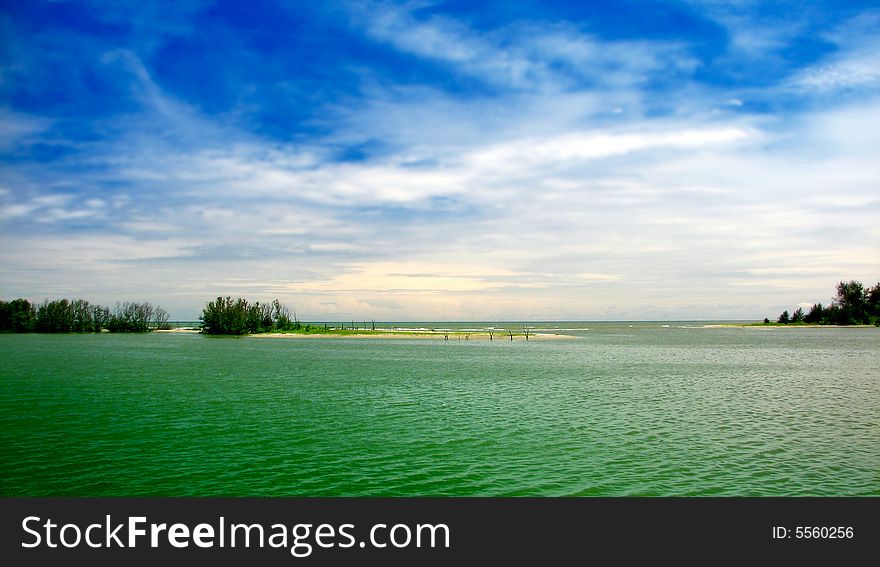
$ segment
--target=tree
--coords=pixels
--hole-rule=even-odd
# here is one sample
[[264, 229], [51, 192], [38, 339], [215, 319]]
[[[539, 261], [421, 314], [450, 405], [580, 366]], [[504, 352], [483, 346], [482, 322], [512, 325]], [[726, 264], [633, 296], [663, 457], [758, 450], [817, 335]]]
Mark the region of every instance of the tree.
[[91, 307], [88, 301], [81, 299], [75, 299], [70, 301], [72, 326], [71, 330], [74, 332], [90, 332], [94, 330], [93, 315]]
[[880, 325], [880, 282], [879, 282], [866, 291], [866, 309], [870, 318], [873, 319], [875, 325]]
[[226, 335], [242, 335], [253, 331], [250, 324], [254, 321], [252, 314], [259, 314], [259, 309], [252, 310], [246, 299], [240, 298], [233, 299], [228, 295], [227, 297], [219, 297], [214, 301], [207, 304], [202, 315], [202, 330], [205, 334]]
[[868, 322], [867, 313], [867, 296], [863, 284], [857, 281], [853, 280], [848, 282], [839, 282], [837, 286], [837, 296], [833, 302], [839, 309], [841, 313], [841, 320], [840, 324], [862, 324]]
[[100, 332], [103, 328], [113, 332], [146, 332], [158, 320], [162, 320], [157, 324], [167, 323], [167, 314], [159, 307], [155, 308], [149, 303], [134, 303], [128, 302], [118, 303], [112, 313], [108, 307], [90, 304], [86, 299], [70, 299], [46, 300], [36, 308], [25, 299], [17, 299], [8, 303], [0, 301], [0, 330], [11, 330], [15, 332], [27, 332], [34, 331], [47, 333], [88, 332]]
[[288, 330], [291, 326], [291, 319], [290, 310], [277, 299], [275, 299], [272, 304], [273, 308], [273, 319], [275, 328], [281, 330]]
[[786, 324], [790, 323], [790, 318], [789, 314], [787, 310], [784, 310], [777, 320], [777, 322], [782, 324]]
[[159, 330], [167, 330], [171, 328], [168, 322], [169, 316], [167, 312], [161, 307], [157, 306], [154, 311], [153, 315], [155, 328]]
[[812, 305], [808, 313], [803, 317], [803, 322], [811, 324], [818, 324], [822, 322], [825, 312], [825, 311], [821, 303], [817, 303]]
[[871, 287], [866, 289], [862, 283], [855, 280], [847, 281], [840, 281], [836, 287], [836, 294], [831, 303], [826, 307], [820, 303], [816, 303], [811, 306], [808, 313], [804, 314], [800, 308], [789, 317], [787, 311], [779, 316], [778, 323], [798, 322], [802, 321], [806, 323], [828, 325], [843, 325], [872, 324], [880, 326], [880, 282]]
[[262, 331], [264, 328], [262, 322], [262, 311], [259, 302], [255, 302], [254, 304], [248, 305], [246, 316], [246, 326], [247, 332], [253, 333]]
[[260, 312], [260, 327], [264, 330], [270, 330], [273, 326], [273, 320], [274, 306], [270, 303], [266, 303], [258, 304]]
[[66, 299], [47, 301], [46, 299], [37, 310], [35, 322], [35, 328], [38, 332], [57, 333], [69, 332], [73, 330], [74, 325], [73, 314], [71, 307], [71, 303]]
[[110, 321], [111, 316], [109, 307], [97, 305], [92, 305], [92, 312], [93, 332], [100, 332], [102, 328], [107, 328]]
[[10, 331], [18, 333], [25, 332], [30, 332], [34, 330], [36, 311], [35, 307], [26, 299], [19, 298], [8, 302], [0, 301], [0, 331]]
[[148, 332], [153, 321], [154, 315], [154, 307], [149, 303], [126, 302], [117, 303], [117, 304], [107, 324], [107, 329], [111, 332]]
[[242, 298], [233, 299], [228, 297], [219, 297], [215, 300], [207, 303], [200, 318], [202, 322], [202, 330], [205, 334], [226, 335], [238, 335], [275, 330], [298, 330], [302, 327], [298, 321], [292, 322], [289, 309], [276, 299], [270, 303], [250, 302]]
[[214, 301], [207, 304], [202, 315], [202, 331], [207, 334], [216, 334], [238, 335], [246, 333], [245, 317], [246, 301], [239, 297], [234, 303], [230, 295], [225, 297], [219, 297]]

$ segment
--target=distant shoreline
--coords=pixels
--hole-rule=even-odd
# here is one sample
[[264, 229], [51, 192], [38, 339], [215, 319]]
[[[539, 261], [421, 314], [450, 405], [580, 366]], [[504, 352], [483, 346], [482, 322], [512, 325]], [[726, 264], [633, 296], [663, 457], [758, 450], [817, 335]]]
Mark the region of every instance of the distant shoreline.
[[704, 328], [771, 328], [775, 329], [780, 328], [789, 328], [793, 329], [802, 328], [875, 328], [875, 326], [867, 324], [849, 325], [815, 324], [788, 324], [770, 323], [768, 324], [757, 322], [755, 323], [739, 323], [717, 324], [704, 325]]
[[[366, 331], [349, 334], [318, 333], [262, 333], [247, 335], [256, 338], [352, 338], [375, 339], [443, 339], [451, 341], [483, 340], [512, 340], [508, 333], [495, 333], [491, 339], [488, 332], [467, 332], [415, 331], [408, 330], [398, 331], [380, 330], [382, 331]], [[576, 336], [551, 333], [536, 333], [530, 332], [527, 339], [523, 333], [514, 333], [513, 340], [536, 340], [576, 339]]]
[[[241, 336], [254, 338], [307, 339], [311, 338], [320, 339], [339, 339], [346, 338], [369, 339], [436, 339], [453, 341], [486, 340], [512, 340], [507, 332], [494, 332], [491, 338], [489, 332], [481, 332], [403, 330], [398, 331], [388, 330], [358, 330], [358, 331], [338, 333], [317, 331], [306, 333], [301, 332], [295, 333], [280, 332], [268, 333], [256, 333]], [[529, 332], [528, 340], [561, 340], [576, 339], [576, 336], [554, 333], [541, 333]], [[200, 334], [199, 329], [168, 329], [151, 331], [158, 333], [185, 334]], [[527, 340], [522, 332], [517, 332], [513, 334], [513, 340]]]
[[[239, 335], [243, 337], [293, 339], [339, 339], [344, 338], [367, 339], [434, 339], [456, 341], [461, 340], [510, 340], [510, 335], [505, 331], [495, 331], [491, 339], [487, 331], [477, 331], [471, 332], [404, 329], [398, 330], [385, 329], [375, 330], [364, 329], [338, 332], [338, 330], [325, 332], [321, 329], [308, 332], [274, 332]], [[791, 324], [787, 325], [775, 323], [765, 324], [760, 322], [708, 323], [696, 328], [713, 329], [723, 329], [730, 328], [747, 329], [751, 328], [766, 329], [784, 328], [788, 329], [807, 328], [813, 329], [832, 328], [844, 329], [849, 328], [875, 328], [874, 325]], [[577, 339], [577, 336], [558, 333], [537, 332], [531, 331], [528, 340], [564, 340]], [[151, 331], [155, 333], [188, 334], [202, 334], [201, 329], [189, 328], [156, 329]], [[526, 340], [521, 330], [513, 334], [514, 340]]]

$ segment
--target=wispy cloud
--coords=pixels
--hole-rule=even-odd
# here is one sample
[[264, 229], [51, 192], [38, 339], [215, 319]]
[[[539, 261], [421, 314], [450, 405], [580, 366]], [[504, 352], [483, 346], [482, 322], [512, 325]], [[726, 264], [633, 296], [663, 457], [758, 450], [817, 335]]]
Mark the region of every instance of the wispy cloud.
[[[216, 110], [175, 66], [174, 50], [192, 36], [192, 12], [177, 15], [173, 33], [134, 32], [130, 42], [88, 40], [88, 68], [122, 98], [112, 112], [75, 116], [49, 112], [50, 104], [5, 104], [0, 175], [1, 294], [36, 297], [78, 294], [103, 301], [137, 297], [163, 303], [180, 319], [196, 316], [203, 300], [226, 293], [287, 300], [306, 318], [430, 319], [756, 317], [796, 301], [820, 301], [837, 278], [877, 279], [880, 245], [876, 122], [880, 113], [868, 16], [861, 17], [862, 40], [848, 42], [833, 25], [824, 31], [822, 51], [791, 64], [787, 50], [813, 19], [774, 31], [766, 22], [753, 42], [742, 35], [754, 19], [746, 4], [736, 14], [702, 3], [697, 8], [732, 30], [712, 59], [701, 52], [705, 39], [604, 34], [590, 22], [516, 18], [487, 28], [438, 6], [417, 8], [382, 3], [345, 7], [346, 23], [335, 32], [375, 58], [369, 66], [332, 53], [326, 71], [359, 77], [348, 93], [319, 99], [295, 132], [265, 131], [254, 124], [287, 118], [278, 99]], [[784, 72], [731, 83], [729, 70], [770, 54]], [[277, 84], [242, 82], [229, 86], [239, 92], [272, 90]], [[241, 43], [235, 49], [261, 49], [269, 67], [281, 64], [270, 50]], [[228, 52], [233, 70], [254, 57]], [[293, 70], [283, 79], [296, 84]]]
[[448, 65], [457, 72], [506, 87], [543, 90], [567, 90], [584, 84], [625, 87], [648, 80], [652, 73], [694, 68], [696, 62], [680, 44], [669, 42], [619, 41], [601, 41], [569, 25], [520, 23], [486, 32], [478, 32], [460, 21], [436, 15], [419, 19], [413, 8], [396, 4], [370, 3], [360, 5], [352, 11], [355, 24], [361, 26], [371, 38], [391, 45], [400, 51]]
[[880, 22], [880, 12], [868, 12], [848, 20], [839, 26], [824, 33], [822, 37], [836, 48], [833, 53], [810, 66], [800, 70], [792, 76], [790, 84], [794, 87], [823, 94], [832, 94], [844, 90], [861, 90], [880, 91]]
[[3, 127], [0, 131], [0, 150], [9, 151], [14, 149], [14, 144], [24, 141], [38, 134], [47, 130], [52, 124], [51, 120], [46, 118], [13, 111], [13, 110], [0, 108], [0, 123]]

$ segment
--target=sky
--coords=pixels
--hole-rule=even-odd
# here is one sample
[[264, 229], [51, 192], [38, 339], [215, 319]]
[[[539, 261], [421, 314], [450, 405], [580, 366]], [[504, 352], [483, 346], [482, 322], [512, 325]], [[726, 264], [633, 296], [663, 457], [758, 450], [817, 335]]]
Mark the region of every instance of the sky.
[[352, 2], [88, 2], [35, 0], [0, 4], [0, 299], [80, 297], [110, 306], [120, 300], [149, 301], [167, 308], [173, 320], [194, 320], [208, 300], [221, 295], [283, 300], [304, 320], [618, 320], [755, 319], [832, 297], [836, 282], [855, 278], [871, 286], [880, 276], [880, 9], [876, 2], [793, 1]]

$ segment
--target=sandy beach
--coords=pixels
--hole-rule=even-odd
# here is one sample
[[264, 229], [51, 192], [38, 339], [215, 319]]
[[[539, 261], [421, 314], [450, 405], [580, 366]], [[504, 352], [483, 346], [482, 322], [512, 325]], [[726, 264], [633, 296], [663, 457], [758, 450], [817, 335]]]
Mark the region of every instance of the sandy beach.
[[[490, 340], [490, 335], [486, 332], [449, 332], [424, 330], [402, 330], [398, 331], [386, 330], [379, 331], [359, 331], [351, 333], [316, 332], [304, 333], [261, 333], [243, 336], [258, 338], [317, 339], [339, 339], [344, 338], [367, 339], [425, 339], [442, 340], [448, 335], [448, 341]], [[552, 333], [530, 333], [528, 340], [563, 340], [576, 338], [576, 336]], [[201, 332], [197, 329], [187, 328], [153, 330], [157, 333], [186, 334], [197, 334]], [[508, 333], [495, 332], [492, 340], [510, 340]], [[525, 340], [524, 335], [514, 333], [513, 341]]]
[[[377, 331], [373, 332], [345, 334], [301, 333], [262, 333], [248, 336], [260, 339], [408, 339], [421, 340], [425, 339], [442, 340], [446, 334], [438, 331]], [[489, 333], [449, 333], [448, 341], [489, 341]], [[530, 334], [528, 340], [535, 341], [575, 339], [570, 335], [560, 335], [552, 333], [541, 333], [537, 334]], [[492, 340], [499, 341], [509, 341], [511, 336], [496, 332]], [[512, 340], [519, 341], [527, 340], [523, 335], [514, 335]]]
[[[422, 340], [426, 339], [443, 340], [447, 333], [436, 331], [392, 331], [385, 330], [374, 332], [370, 331], [347, 334], [319, 333], [265, 333], [249, 335], [254, 338], [326, 339], [345, 339], [349, 338], [362, 339], [407, 339]], [[490, 334], [484, 332], [462, 333], [449, 332], [448, 341], [490, 340]], [[563, 340], [577, 338], [573, 336], [550, 333], [529, 334], [529, 341], [536, 340]], [[495, 333], [492, 340], [510, 340], [510, 336], [505, 333]], [[513, 341], [519, 341], [526, 340], [522, 334], [514, 334]]]

